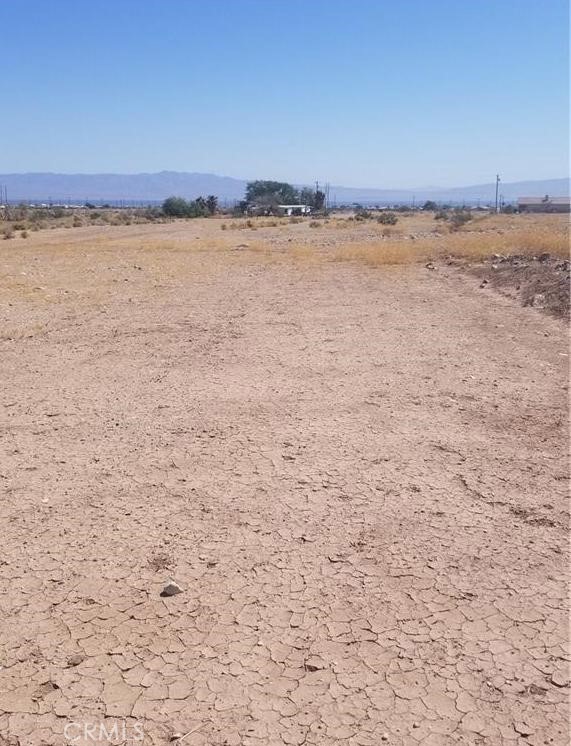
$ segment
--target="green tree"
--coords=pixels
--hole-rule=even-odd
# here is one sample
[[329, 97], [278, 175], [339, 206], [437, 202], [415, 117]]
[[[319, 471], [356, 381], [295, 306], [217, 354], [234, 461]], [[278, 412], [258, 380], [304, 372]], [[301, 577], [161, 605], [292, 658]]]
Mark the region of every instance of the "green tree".
[[312, 206], [315, 210], [319, 211], [323, 209], [325, 205], [325, 198], [326, 196], [324, 192], [320, 190], [316, 190], [314, 197], [314, 202]]
[[206, 215], [208, 211], [206, 199], [202, 196], [198, 196], [192, 204], [193, 206], [193, 210], [196, 214], [198, 216], [202, 215]]
[[296, 189], [290, 184], [276, 181], [258, 180], [247, 183], [246, 189], [246, 200], [249, 205], [256, 203], [271, 205], [276, 204], [294, 204], [298, 203], [299, 195]]
[[314, 190], [309, 187], [303, 187], [299, 194], [299, 199], [301, 203], [311, 206], [314, 210], [319, 211], [323, 209], [325, 204], [325, 193], [320, 190]]
[[206, 206], [208, 211], [211, 216], [217, 211], [218, 203], [217, 197], [213, 195], [209, 195], [206, 200]]
[[167, 198], [163, 203], [162, 208], [164, 214], [173, 217], [184, 217], [188, 215], [189, 211], [189, 203], [184, 199], [180, 197], [173, 197], [175, 196]]
[[299, 199], [301, 204], [309, 205], [312, 207], [314, 206], [315, 194], [314, 190], [309, 187], [303, 187], [299, 194]]

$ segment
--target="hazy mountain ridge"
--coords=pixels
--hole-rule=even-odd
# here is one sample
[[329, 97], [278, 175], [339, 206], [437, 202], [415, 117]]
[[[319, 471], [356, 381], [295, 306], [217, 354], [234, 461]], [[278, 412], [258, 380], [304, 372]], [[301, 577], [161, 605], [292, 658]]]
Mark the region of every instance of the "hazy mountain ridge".
[[[157, 173], [122, 174], [73, 174], [43, 173], [0, 174], [0, 184], [7, 187], [9, 201], [43, 200], [62, 201], [157, 201], [172, 195], [193, 199], [200, 195], [215, 194], [222, 202], [243, 199], [247, 181], [213, 174], [164, 171]], [[495, 183], [450, 188], [427, 187], [416, 189], [381, 189], [335, 186], [330, 186], [330, 200], [339, 203], [380, 203], [409, 202], [415, 199], [417, 203], [430, 199], [435, 201], [472, 202], [489, 202], [495, 199]], [[500, 183], [500, 192], [506, 201], [512, 201], [521, 196], [567, 196], [570, 190], [568, 177], [555, 179]]]

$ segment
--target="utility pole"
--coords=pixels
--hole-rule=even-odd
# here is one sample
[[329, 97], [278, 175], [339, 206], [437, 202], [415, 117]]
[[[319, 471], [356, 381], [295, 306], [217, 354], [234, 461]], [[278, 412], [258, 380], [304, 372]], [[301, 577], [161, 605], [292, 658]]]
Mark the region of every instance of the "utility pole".
[[497, 214], [499, 210], [498, 207], [499, 207], [498, 200], [499, 184], [501, 180], [499, 174], [497, 174], [496, 177], [495, 198], [495, 211]]

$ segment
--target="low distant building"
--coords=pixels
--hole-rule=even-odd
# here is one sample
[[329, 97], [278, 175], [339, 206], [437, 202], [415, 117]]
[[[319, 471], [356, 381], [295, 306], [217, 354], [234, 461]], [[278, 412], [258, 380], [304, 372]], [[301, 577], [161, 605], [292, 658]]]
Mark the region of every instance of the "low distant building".
[[543, 197], [524, 197], [518, 198], [518, 208], [520, 212], [547, 213], [570, 213], [570, 197], [552, 197], [546, 195]]
[[306, 215], [311, 213], [311, 206], [302, 204], [295, 204], [293, 205], [278, 205], [279, 209], [287, 216], [298, 215]]
[[282, 204], [265, 204], [254, 203], [247, 205], [246, 210], [247, 214], [255, 216], [265, 216], [276, 215], [280, 216], [309, 215], [311, 212], [311, 206], [303, 204], [292, 204], [288, 205]]

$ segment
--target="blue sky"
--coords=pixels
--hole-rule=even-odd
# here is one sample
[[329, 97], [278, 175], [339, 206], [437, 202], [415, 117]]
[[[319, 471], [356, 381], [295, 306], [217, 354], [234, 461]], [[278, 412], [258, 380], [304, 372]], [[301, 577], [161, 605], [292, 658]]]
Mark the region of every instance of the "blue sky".
[[403, 187], [464, 185], [491, 181], [498, 170], [506, 181], [564, 176], [568, 170], [568, 64], [569, 24], [566, 0], [224, 0], [0, 0], [1, 76], [0, 173], [31, 171], [89, 172], [198, 171], [247, 178], [275, 178], [299, 182], [324, 181], [351, 186]]

